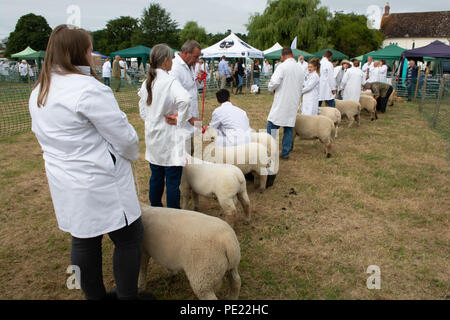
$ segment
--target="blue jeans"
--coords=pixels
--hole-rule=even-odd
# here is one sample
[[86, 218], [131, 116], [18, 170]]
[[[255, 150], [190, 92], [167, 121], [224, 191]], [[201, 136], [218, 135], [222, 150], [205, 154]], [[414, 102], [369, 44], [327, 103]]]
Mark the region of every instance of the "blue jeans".
[[[282, 142], [282, 152], [281, 157], [286, 158], [289, 156], [293, 141], [293, 127], [283, 127], [284, 129], [283, 137]], [[272, 130], [277, 130], [281, 127], [276, 125], [269, 121], [267, 123], [267, 132], [268, 134], [272, 134]], [[275, 138], [274, 134], [272, 136]]]
[[156, 207], [162, 207], [162, 197], [164, 190], [164, 183], [166, 186], [166, 200], [168, 208], [180, 209], [180, 189], [181, 179], [183, 167], [167, 167], [155, 165], [150, 163], [150, 168], [152, 172], [151, 177], [149, 183], [149, 198], [151, 206]]
[[255, 85], [257, 85], [259, 88], [260, 84], [260, 78], [259, 77], [255, 78], [254, 76], [253, 80]]
[[[327, 105], [327, 106], [331, 107], [335, 107], [335, 100], [333, 99], [331, 100], [327, 100], [325, 101]], [[319, 106], [322, 106], [322, 102], [324, 101], [319, 101]]]
[[108, 77], [104, 77], [103, 80], [104, 80], [104, 84], [107, 86], [110, 86], [110, 80], [112, 80]]

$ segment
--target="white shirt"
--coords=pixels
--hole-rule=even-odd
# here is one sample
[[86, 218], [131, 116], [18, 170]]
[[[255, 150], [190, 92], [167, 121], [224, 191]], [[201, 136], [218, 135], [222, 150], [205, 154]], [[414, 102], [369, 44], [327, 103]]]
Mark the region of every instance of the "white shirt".
[[304, 72], [305, 76], [308, 72], [308, 64], [304, 59], [302, 63], [299, 59], [298, 63], [302, 68]]
[[334, 80], [336, 83], [336, 89], [340, 89], [339, 88], [341, 84], [342, 78], [344, 78], [344, 75], [347, 69], [342, 69], [342, 66], [336, 66], [338, 67], [334, 67], [334, 73], [333, 71]]
[[315, 71], [308, 74], [303, 90], [303, 94], [301, 110], [301, 114], [306, 115], [318, 115], [318, 110], [319, 86], [320, 78], [316, 71]]
[[[131, 163], [139, 158], [139, 148], [138, 137], [135, 130], [129, 123], [126, 116], [120, 109], [111, 89], [90, 76], [77, 74], [59, 75], [52, 72], [50, 89], [46, 105], [42, 107], [37, 107], [39, 85], [32, 91], [29, 101], [29, 109], [32, 120], [32, 129], [42, 147], [48, 181], [59, 228], [79, 238], [91, 238], [120, 229], [134, 222], [142, 214], [136, 193]], [[89, 74], [89, 67], [79, 67], [85, 74]], [[116, 158], [116, 164], [114, 164], [111, 154]]]
[[28, 72], [28, 64], [24, 63], [20, 63], [19, 66], [18, 71], [19, 69], [19, 74], [22, 76], [27, 76]]
[[375, 82], [379, 82], [380, 79], [379, 75], [380, 69], [380, 67], [370, 67], [369, 70], [369, 77], [368, 82], [372, 83]]
[[332, 63], [324, 56], [321, 61], [320, 72], [319, 96], [319, 101], [331, 100], [334, 99], [334, 94], [333, 96], [332, 90], [336, 90], [336, 83], [334, 77], [334, 67]]
[[216, 144], [220, 146], [234, 146], [251, 143], [251, 138], [249, 120], [245, 111], [233, 105], [229, 102], [225, 102], [219, 107], [214, 110], [210, 124], [210, 126], [216, 129], [218, 134], [216, 138]]
[[271, 78], [267, 89], [271, 92], [275, 92], [274, 99], [268, 118], [269, 121], [278, 126], [287, 127], [295, 127], [296, 116], [302, 92], [303, 85], [305, 78], [303, 70], [293, 58], [290, 58], [279, 64]]
[[[198, 89], [202, 87], [203, 83], [196, 80], [197, 76], [193, 68], [188, 66], [180, 56], [176, 54], [173, 60], [173, 64], [172, 69], [169, 74], [175, 77], [179, 81], [183, 88], [187, 90], [192, 98], [191, 103], [189, 110], [190, 114], [190, 118], [194, 117], [199, 118], [198, 103]], [[194, 134], [194, 127], [188, 121], [184, 127], [184, 128]]]
[[[146, 160], [153, 164], [161, 166], [185, 166], [185, 143], [186, 137], [190, 135], [186, 130], [182, 129], [188, 119], [190, 119], [189, 112], [189, 106], [191, 102], [191, 97], [188, 93], [175, 78], [162, 69], [157, 69], [157, 76], [153, 83], [152, 90], [152, 104], [147, 106], [147, 79], [142, 85], [138, 93], [140, 100], [139, 104], [141, 117], [145, 122], [146, 153], [145, 156]], [[178, 114], [177, 121], [177, 125], [169, 125], [165, 120], [165, 115], [174, 115]]]
[[267, 75], [268, 74], [270, 74], [272, 70], [272, 65], [271, 67], [270, 63], [266, 62], [268, 63], [264, 62], [263, 69], [263, 73]]
[[105, 78], [111, 78], [112, 69], [110, 61], [106, 61], [103, 65], [102, 70], [102, 76]]
[[367, 62], [363, 65], [362, 70], [366, 77], [367, 80], [368, 78], [368, 76], [367, 76], [369, 68], [373, 68], [373, 60], [370, 64]]
[[387, 75], [388, 69], [387, 65], [381, 65], [379, 71], [379, 81], [385, 83], [387, 83]]
[[125, 76], [126, 63], [122, 60], [119, 61], [119, 65], [121, 68], [121, 78], [124, 78]]
[[364, 85], [366, 81], [365, 79], [365, 75], [362, 70], [358, 68], [352, 67], [347, 70], [342, 80], [340, 88], [343, 92], [343, 100], [351, 100], [359, 102], [360, 98], [360, 93], [362, 89], [362, 85]]

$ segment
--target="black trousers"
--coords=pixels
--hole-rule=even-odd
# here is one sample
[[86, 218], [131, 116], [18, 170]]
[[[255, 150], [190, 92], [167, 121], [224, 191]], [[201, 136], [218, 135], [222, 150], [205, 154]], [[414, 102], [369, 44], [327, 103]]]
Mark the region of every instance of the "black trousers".
[[[141, 259], [141, 255], [143, 231], [143, 226], [141, 218], [123, 228], [109, 233], [109, 236], [114, 243], [113, 266], [114, 277], [116, 284], [116, 291], [118, 299], [131, 300], [136, 299], [138, 294], [137, 286]], [[106, 292], [103, 281], [102, 266], [102, 239], [103, 235], [93, 238], [81, 239], [72, 236], [71, 260], [71, 264], [79, 267], [81, 272], [80, 277], [80, 285], [87, 300], [100, 300], [106, 297]]]
[[393, 87], [391, 86], [388, 90], [385, 98], [379, 97], [377, 100], [377, 104], [376, 108], [378, 112], [379, 111], [383, 113], [385, 113], [387, 104], [390, 97], [393, 91]]

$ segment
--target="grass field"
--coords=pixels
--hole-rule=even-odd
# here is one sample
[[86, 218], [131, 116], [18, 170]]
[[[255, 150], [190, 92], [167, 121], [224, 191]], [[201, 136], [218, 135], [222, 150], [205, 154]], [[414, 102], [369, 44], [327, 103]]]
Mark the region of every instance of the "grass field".
[[[241, 299], [450, 299], [449, 250], [449, 224], [450, 202], [448, 143], [438, 132], [431, 130], [427, 121], [417, 113], [417, 105], [404, 103], [393, 106], [374, 123], [364, 114], [360, 128], [345, 128], [345, 122], [333, 147], [333, 158], [325, 159], [320, 142], [295, 140], [295, 148], [288, 161], [281, 162], [280, 171], [273, 187], [260, 194], [248, 183], [249, 195], [254, 209], [252, 222], [249, 226], [238, 222], [235, 230], [241, 245], [242, 258], [239, 271], [242, 279]], [[0, 299], [83, 299], [82, 291], [66, 289], [66, 270], [70, 263], [70, 235], [58, 230], [50, 196], [40, 147], [32, 132], [0, 139], [0, 203]], [[184, 273], [173, 276], [151, 261], [147, 288], [159, 299], [195, 299]], [[264, 128], [273, 97], [267, 94], [257, 95], [232, 96], [232, 102], [246, 110], [254, 129]], [[147, 202], [149, 169], [144, 157], [144, 125], [138, 114], [136, 98], [123, 107], [140, 137], [141, 156], [137, 163], [140, 200]], [[112, 242], [104, 237], [104, 279], [107, 290], [114, 286], [112, 271]], [[381, 290], [368, 290], [366, 286], [367, 268], [372, 264], [381, 268]], [[215, 216], [221, 215], [217, 201], [200, 198], [200, 211]], [[206, 120], [209, 120], [216, 103], [211, 97], [206, 102]], [[125, 93], [118, 93], [118, 100], [125, 104]], [[223, 297], [228, 285], [224, 284], [219, 297]], [[293, 188], [297, 194], [290, 194]]]

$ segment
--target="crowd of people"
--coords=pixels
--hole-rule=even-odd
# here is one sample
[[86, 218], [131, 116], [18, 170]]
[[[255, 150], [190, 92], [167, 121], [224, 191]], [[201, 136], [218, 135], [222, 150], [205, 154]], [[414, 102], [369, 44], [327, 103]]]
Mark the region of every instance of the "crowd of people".
[[[32, 129], [43, 150], [46, 172], [59, 228], [72, 234], [71, 263], [81, 268], [81, 287], [87, 299], [136, 299], [143, 230], [141, 211], [132, 170], [132, 163], [139, 158], [139, 139], [135, 130], [121, 110], [110, 87], [111, 76], [117, 80], [116, 92], [120, 89], [126, 68], [125, 62], [116, 56], [112, 64], [107, 58], [103, 66], [103, 84], [97, 77], [92, 67], [92, 39], [87, 31], [61, 25], [54, 29], [49, 39], [46, 58], [40, 76], [30, 96], [29, 107], [32, 120]], [[192, 137], [199, 133], [196, 129], [199, 122], [198, 89], [203, 87], [209, 68], [205, 62], [200, 62], [201, 46], [196, 40], [189, 40], [181, 47], [181, 52], [174, 54], [170, 47], [164, 44], [155, 45], [150, 52], [150, 64], [146, 79], [138, 92], [140, 115], [145, 124], [145, 158], [149, 163], [150, 174], [148, 199], [152, 207], [163, 207], [162, 199], [165, 188], [167, 207], [180, 209], [180, 185], [187, 154], [193, 150]], [[360, 70], [358, 61], [343, 61], [340, 66], [333, 67], [331, 51], [326, 51], [321, 60], [315, 58], [305, 62], [303, 57], [296, 61], [291, 48], [284, 48], [279, 62], [270, 78], [268, 90], [274, 94], [273, 103], [267, 118], [266, 131], [275, 137], [279, 129], [283, 127], [281, 159], [288, 159], [293, 140], [293, 132], [299, 107], [302, 114], [317, 115], [322, 104], [333, 106], [337, 93], [345, 99], [358, 101], [362, 87], [371, 90], [379, 101], [382, 113], [392, 89], [390, 85], [380, 81], [369, 82], [372, 62]], [[242, 93], [243, 81], [247, 70], [243, 60], [237, 60], [234, 68], [223, 56], [218, 67], [221, 88], [215, 95], [220, 106], [214, 110], [210, 124], [219, 133], [216, 142], [224, 146], [234, 146], [250, 142], [250, 122], [246, 112], [232, 103], [230, 92], [225, 88], [229, 77], [236, 77], [236, 94]], [[107, 294], [102, 279], [102, 237], [107, 233], [115, 245], [113, 262], [116, 289]], [[260, 78], [271, 74], [270, 64], [265, 60], [262, 67], [256, 62], [251, 70], [256, 85]]]

